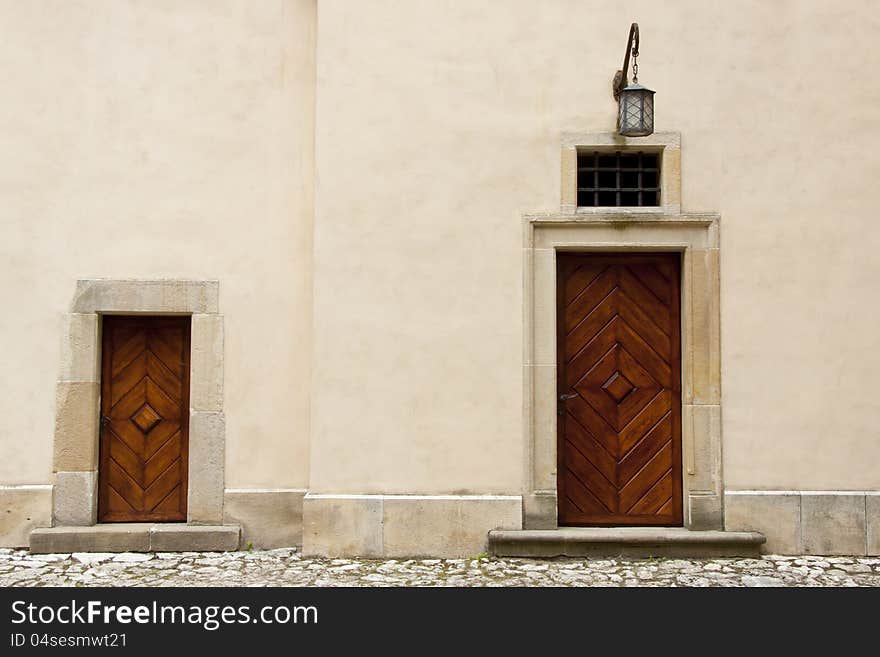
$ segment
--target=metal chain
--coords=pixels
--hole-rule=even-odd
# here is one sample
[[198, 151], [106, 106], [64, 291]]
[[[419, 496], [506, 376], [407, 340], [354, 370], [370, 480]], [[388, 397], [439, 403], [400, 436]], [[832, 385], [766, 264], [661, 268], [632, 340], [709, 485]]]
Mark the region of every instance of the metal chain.
[[638, 51], [633, 47], [632, 57], [633, 55], [633, 84], [638, 84]]

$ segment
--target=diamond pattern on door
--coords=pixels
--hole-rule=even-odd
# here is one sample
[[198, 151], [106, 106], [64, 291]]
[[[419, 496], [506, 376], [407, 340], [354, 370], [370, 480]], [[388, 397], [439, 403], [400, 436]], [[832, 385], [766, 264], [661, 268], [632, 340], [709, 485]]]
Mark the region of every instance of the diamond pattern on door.
[[100, 462], [98, 519], [102, 522], [186, 521], [190, 321], [188, 317], [133, 317], [105, 316], [103, 320], [101, 456]]
[[679, 254], [558, 254], [558, 385], [559, 401], [558, 434], [558, 512], [560, 525], [678, 525], [682, 524], [679, 274]]

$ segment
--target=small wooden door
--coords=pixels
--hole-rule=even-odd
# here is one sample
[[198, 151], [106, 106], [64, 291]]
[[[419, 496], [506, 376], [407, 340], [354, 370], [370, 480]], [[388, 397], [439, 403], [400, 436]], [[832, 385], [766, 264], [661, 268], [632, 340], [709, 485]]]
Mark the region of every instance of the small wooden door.
[[103, 321], [101, 423], [98, 518], [100, 522], [186, 521], [188, 446], [190, 317], [138, 317], [104, 316]]
[[679, 254], [560, 254], [558, 258], [558, 519], [560, 525], [682, 525]]

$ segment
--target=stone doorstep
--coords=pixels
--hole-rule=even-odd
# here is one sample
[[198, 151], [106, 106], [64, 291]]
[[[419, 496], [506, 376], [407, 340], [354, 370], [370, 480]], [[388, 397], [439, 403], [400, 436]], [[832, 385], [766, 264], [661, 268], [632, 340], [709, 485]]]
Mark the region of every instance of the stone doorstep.
[[30, 535], [30, 552], [35, 553], [113, 552], [219, 551], [233, 551], [240, 547], [240, 525], [192, 525], [172, 523], [115, 523], [90, 526], [65, 526], [34, 529]]
[[577, 557], [600, 556], [649, 557], [653, 556], [678, 557], [759, 556], [761, 545], [766, 541], [765, 536], [757, 532], [705, 531], [694, 531], [678, 527], [612, 527], [578, 528], [572, 527], [546, 530], [494, 530], [489, 532], [489, 550], [493, 555], [507, 557]]

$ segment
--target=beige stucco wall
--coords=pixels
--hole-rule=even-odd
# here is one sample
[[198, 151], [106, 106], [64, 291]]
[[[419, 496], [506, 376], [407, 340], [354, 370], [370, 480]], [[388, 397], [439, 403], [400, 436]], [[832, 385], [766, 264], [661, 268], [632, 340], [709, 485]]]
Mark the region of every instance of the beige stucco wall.
[[707, 2], [517, 0], [369, 2], [296, 0], [20, 2], [0, 0], [0, 67], [5, 91], [0, 110], [0, 192], [2, 207], [0, 340], [5, 347], [0, 393], [0, 485], [39, 485], [51, 483], [54, 391], [59, 365], [60, 322], [80, 277], [218, 279], [225, 332], [226, 486], [234, 490], [308, 488], [318, 494], [518, 495], [523, 490], [522, 214], [559, 210], [561, 133], [613, 131], [616, 107], [609, 91], [631, 19], [642, 25], [641, 81], [657, 90], [657, 128], [682, 134], [682, 210], [722, 213], [721, 287], [724, 484], [729, 489], [880, 490], [880, 403], [871, 386], [880, 363], [880, 308], [873, 302], [880, 263], [874, 182], [880, 173], [877, 68], [873, 3], [814, 0]]
[[318, 492], [518, 492], [522, 485], [522, 374], [521, 213], [559, 209], [560, 132], [613, 130], [616, 107], [608, 89], [622, 58], [629, 22], [638, 19], [642, 33], [641, 81], [657, 90], [657, 129], [682, 132], [682, 210], [722, 213], [722, 326], [724, 478], [726, 488], [873, 489], [880, 487], [879, 402], [871, 383], [880, 364], [880, 307], [873, 303], [880, 266], [880, 237], [873, 184], [880, 172], [878, 106], [880, 95], [872, 77], [880, 56], [871, 45], [876, 28], [874, 3], [807, 1], [705, 3], [701, 0], [654, 2], [492, 0], [477, 2], [319, 1], [316, 152], [315, 321], [312, 422], [311, 489]]
[[314, 4], [313, 0], [148, 2], [140, 0], [91, 0], [87, 2], [21, 2], [0, 1], [4, 37], [0, 43], [0, 73], [5, 85], [0, 111], [0, 195], [2, 199], [0, 326], [4, 371], [0, 389], [0, 483], [10, 485], [51, 483], [54, 383], [58, 375], [62, 314], [70, 308], [77, 278], [187, 278], [220, 280], [220, 310], [225, 317], [226, 486], [231, 487], [305, 488], [308, 478], [309, 395], [314, 74]]

